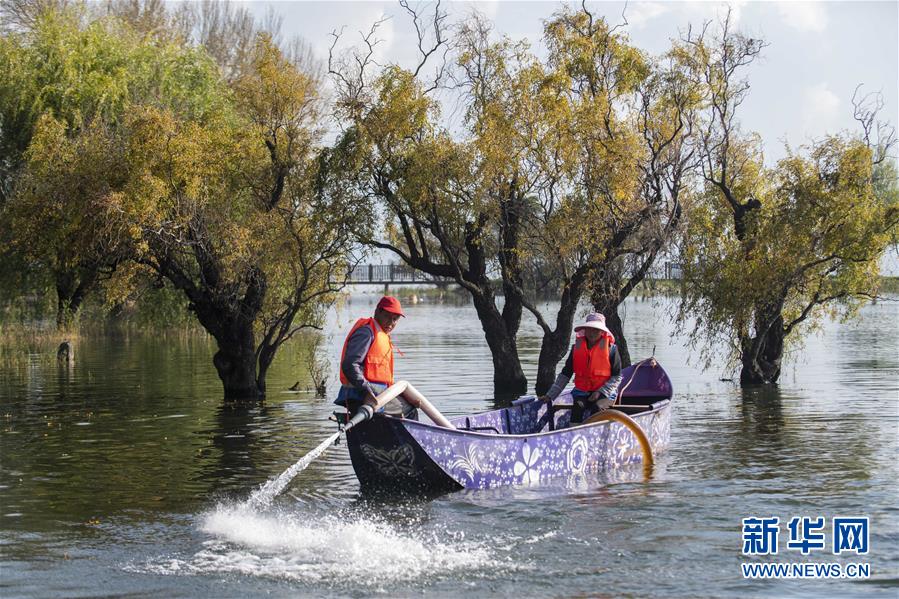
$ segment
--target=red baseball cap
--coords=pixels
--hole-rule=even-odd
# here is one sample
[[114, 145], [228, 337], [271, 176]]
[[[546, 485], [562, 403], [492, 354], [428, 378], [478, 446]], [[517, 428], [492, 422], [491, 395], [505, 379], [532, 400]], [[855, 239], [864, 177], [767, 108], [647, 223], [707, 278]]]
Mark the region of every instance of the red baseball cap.
[[377, 305], [377, 308], [404, 317], [404, 314], [399, 300], [391, 296], [383, 296]]

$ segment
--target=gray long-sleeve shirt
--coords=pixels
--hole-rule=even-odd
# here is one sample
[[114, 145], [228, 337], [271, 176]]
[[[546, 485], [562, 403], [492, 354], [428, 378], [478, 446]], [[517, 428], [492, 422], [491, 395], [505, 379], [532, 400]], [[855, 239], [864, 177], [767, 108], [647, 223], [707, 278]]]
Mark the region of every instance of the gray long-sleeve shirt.
[[[609, 358], [611, 370], [611, 376], [598, 391], [602, 397], [610, 398], [616, 391], [621, 380], [621, 359], [616, 345], [612, 344], [609, 350]], [[573, 373], [573, 356], [576, 345], [572, 345], [564, 366], [553, 384], [547, 392], [549, 399], [554, 400], [561, 392], [569, 382]]]
[[361, 326], [352, 333], [347, 342], [345, 354], [341, 364], [341, 371], [352, 386], [363, 392], [367, 390], [375, 393], [364, 376], [364, 363], [374, 338], [374, 334], [370, 326]]

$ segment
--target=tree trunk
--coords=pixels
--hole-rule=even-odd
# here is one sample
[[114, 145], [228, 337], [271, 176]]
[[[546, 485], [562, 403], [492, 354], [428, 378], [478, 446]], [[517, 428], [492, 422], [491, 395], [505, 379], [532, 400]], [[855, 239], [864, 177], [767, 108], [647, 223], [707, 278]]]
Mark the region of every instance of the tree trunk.
[[69, 271], [55, 273], [55, 284], [57, 295], [57, 311], [56, 322], [58, 330], [67, 330], [72, 327], [79, 311], [87, 294], [93, 287], [97, 279], [97, 271], [93, 269], [84, 269], [80, 273]]
[[191, 304], [201, 325], [217, 340], [218, 350], [213, 358], [213, 363], [224, 388], [225, 399], [230, 401], [241, 400], [259, 400], [264, 393], [257, 383], [255, 341], [253, 325], [255, 314], [246, 304], [240, 303], [235, 306], [222, 307], [213, 301], [202, 301]]
[[557, 313], [555, 330], [548, 332], [544, 332], [538, 363], [538, 370], [535, 391], [539, 396], [547, 392], [552, 385], [556, 377], [556, 366], [565, 356], [570, 347], [575, 313], [583, 292], [583, 288], [580, 282], [573, 282], [570, 287], [563, 290], [560, 307]]
[[219, 349], [213, 357], [213, 361], [224, 388], [225, 400], [256, 400], [261, 398], [265, 392], [257, 385], [255, 347], [252, 329], [252, 325], [231, 332], [223, 339], [218, 340]]
[[267, 372], [274, 358], [279, 345], [268, 345], [263, 342], [262, 347], [260, 347], [257, 367], [256, 380], [256, 385], [261, 396], [265, 396], [266, 392], [266, 380]]
[[624, 334], [622, 321], [618, 313], [618, 308], [621, 302], [618, 298], [600, 297], [594, 296], [593, 302], [594, 310], [601, 313], [605, 316], [607, 326], [612, 333], [615, 339], [615, 343], [618, 349], [622, 368], [632, 365], [626, 338]]
[[781, 370], [785, 334], [783, 324], [783, 318], [778, 309], [776, 315], [769, 319], [761, 319], [757, 322], [770, 323], [762, 334], [752, 337], [747, 335], [741, 336], [741, 366], [740, 383], [742, 387], [777, 383]]
[[492, 355], [494, 370], [494, 392], [497, 399], [513, 399], [527, 392], [527, 381], [520, 364], [515, 335], [508, 330], [506, 322], [496, 308], [491, 292], [472, 294], [473, 302]]
[[538, 370], [535, 385], [535, 394], [544, 395], [552, 385], [556, 377], [556, 367], [560, 360], [564, 358], [570, 346], [571, 330], [570, 326], [565, 329], [564, 334], [557, 329], [549, 334], [544, 334], [538, 361]]
[[621, 361], [622, 369], [632, 364], [627, 341], [623, 331], [623, 324], [618, 312], [618, 305], [607, 308], [604, 314], [606, 318], [607, 327], [612, 331]]

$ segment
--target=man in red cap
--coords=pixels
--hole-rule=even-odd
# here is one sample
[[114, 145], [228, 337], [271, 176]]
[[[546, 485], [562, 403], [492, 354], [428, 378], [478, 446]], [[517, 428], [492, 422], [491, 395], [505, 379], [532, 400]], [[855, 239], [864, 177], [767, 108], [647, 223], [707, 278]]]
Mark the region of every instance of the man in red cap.
[[[362, 318], [358, 320], [347, 335], [341, 356], [340, 375], [341, 387], [335, 403], [346, 407], [352, 415], [364, 403], [374, 404], [374, 397], [393, 383], [393, 348], [390, 335], [400, 318], [404, 316], [400, 302], [394, 297], [384, 295], [378, 303], [373, 318]], [[388, 403], [384, 408], [385, 413], [396, 416], [417, 419], [417, 410], [400, 397]]]

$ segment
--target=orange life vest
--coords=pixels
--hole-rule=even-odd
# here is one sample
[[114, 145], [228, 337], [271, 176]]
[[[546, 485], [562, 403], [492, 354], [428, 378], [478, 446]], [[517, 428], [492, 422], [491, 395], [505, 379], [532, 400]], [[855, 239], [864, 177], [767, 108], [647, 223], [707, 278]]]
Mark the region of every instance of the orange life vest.
[[[380, 329], [373, 318], [360, 318], [354, 325], [348, 334], [344, 343], [341, 356], [341, 366], [344, 359], [348, 342], [350, 338], [357, 329], [363, 326], [370, 327], [374, 335], [372, 342], [364, 361], [363, 377], [368, 381], [392, 385], [394, 381], [393, 376], [393, 348], [389, 335]], [[350, 384], [340, 367], [340, 382], [345, 385]]]
[[613, 338], [604, 334], [591, 349], [587, 346], [586, 338], [581, 338], [576, 341], [573, 356], [574, 386], [579, 390], [593, 392], [600, 388], [611, 376], [611, 366], [609, 354]]

